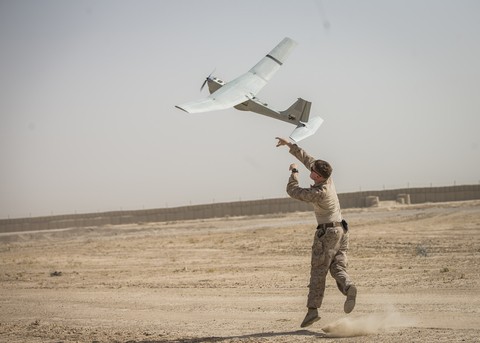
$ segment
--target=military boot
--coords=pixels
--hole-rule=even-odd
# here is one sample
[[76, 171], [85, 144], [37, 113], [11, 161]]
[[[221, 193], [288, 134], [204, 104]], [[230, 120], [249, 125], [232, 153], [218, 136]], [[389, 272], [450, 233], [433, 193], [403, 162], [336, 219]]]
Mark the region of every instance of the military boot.
[[318, 312], [317, 308], [309, 308], [307, 313], [301, 325], [302, 328], [305, 327], [309, 326], [320, 319], [319, 315], [318, 317]]
[[347, 293], [347, 297], [345, 302], [344, 305], [344, 312], [346, 313], [350, 313], [354, 309], [356, 301], [357, 290], [355, 286], [353, 285], [351, 285], [348, 289]]

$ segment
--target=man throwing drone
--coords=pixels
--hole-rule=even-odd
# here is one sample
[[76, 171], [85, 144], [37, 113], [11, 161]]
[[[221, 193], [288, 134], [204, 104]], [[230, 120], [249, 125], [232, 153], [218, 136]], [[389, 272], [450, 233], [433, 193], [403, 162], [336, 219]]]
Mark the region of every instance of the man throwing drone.
[[323, 300], [328, 270], [336, 281], [338, 288], [346, 297], [344, 308], [345, 313], [349, 313], [354, 309], [357, 291], [347, 272], [348, 224], [342, 217], [339, 201], [331, 175], [333, 170], [328, 162], [314, 159], [297, 145], [283, 138], [277, 137], [277, 147], [288, 146], [289, 152], [299, 160], [310, 172], [310, 177], [315, 184], [308, 188], [301, 188], [298, 183], [298, 175], [299, 171], [296, 164], [291, 164], [289, 170], [291, 171], [286, 190], [290, 197], [313, 205], [318, 225], [315, 232], [312, 249], [310, 281], [307, 305], [308, 311], [300, 327], [307, 327], [320, 319], [318, 312]]

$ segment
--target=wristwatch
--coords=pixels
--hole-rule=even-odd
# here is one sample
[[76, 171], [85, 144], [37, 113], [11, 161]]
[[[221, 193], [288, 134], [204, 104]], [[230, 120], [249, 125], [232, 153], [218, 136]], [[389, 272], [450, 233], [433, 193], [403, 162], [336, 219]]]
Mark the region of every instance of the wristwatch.
[[293, 173], [298, 173], [299, 172], [298, 169], [294, 168], [290, 171]]

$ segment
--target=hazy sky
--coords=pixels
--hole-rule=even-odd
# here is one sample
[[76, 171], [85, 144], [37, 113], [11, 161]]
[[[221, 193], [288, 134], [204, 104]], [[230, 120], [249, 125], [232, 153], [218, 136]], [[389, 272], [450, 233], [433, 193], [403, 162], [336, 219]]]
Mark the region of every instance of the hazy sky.
[[[285, 147], [275, 148], [276, 136], [288, 137], [295, 126], [259, 115], [234, 109], [202, 114], [186, 114], [173, 106], [208, 95], [198, 91], [205, 77], [215, 68], [215, 76], [228, 81], [247, 71], [287, 35], [299, 43], [287, 61], [258, 97], [281, 111], [300, 97], [312, 101], [312, 113], [326, 120], [317, 133], [299, 144], [313, 155], [332, 163], [338, 192], [480, 183], [480, 2], [459, 0], [269, 1], [174, 0], [156, 1], [45, 1], [0, 0], [0, 218], [180, 206], [192, 204], [285, 197], [288, 167], [294, 160]], [[308, 172], [301, 170], [302, 185], [309, 186]]]

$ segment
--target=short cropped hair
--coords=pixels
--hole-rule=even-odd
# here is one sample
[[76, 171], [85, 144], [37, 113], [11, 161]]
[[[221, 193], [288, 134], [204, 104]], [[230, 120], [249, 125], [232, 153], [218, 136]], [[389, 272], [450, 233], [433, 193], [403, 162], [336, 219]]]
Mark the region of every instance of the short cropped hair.
[[316, 160], [312, 165], [312, 170], [326, 179], [327, 179], [331, 176], [333, 169], [329, 163], [325, 161], [321, 160]]

